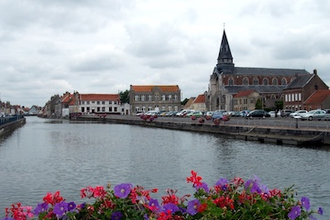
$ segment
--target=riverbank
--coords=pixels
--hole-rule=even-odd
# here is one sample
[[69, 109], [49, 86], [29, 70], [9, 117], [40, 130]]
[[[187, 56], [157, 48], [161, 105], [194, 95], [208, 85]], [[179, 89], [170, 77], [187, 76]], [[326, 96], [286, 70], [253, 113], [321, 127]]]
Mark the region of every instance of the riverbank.
[[18, 128], [22, 126], [26, 123], [26, 119], [25, 118], [21, 118], [19, 119], [5, 123], [0, 125], [0, 137], [4, 136]]
[[132, 118], [133, 117], [114, 116], [100, 117], [96, 115], [80, 116], [74, 121], [95, 121], [103, 123], [110, 123], [136, 125], [139, 126], [160, 128], [176, 130], [189, 131], [203, 133], [208, 133], [217, 134], [248, 141], [258, 141], [262, 143], [274, 143], [280, 145], [312, 146], [323, 145], [330, 145], [330, 131], [310, 128], [299, 128], [268, 126], [238, 125], [222, 122], [218, 126], [213, 123], [199, 123], [196, 119], [196, 121], [189, 120], [185, 121], [173, 121], [164, 119], [160, 120], [158, 119], [151, 121], [145, 121], [138, 117]]

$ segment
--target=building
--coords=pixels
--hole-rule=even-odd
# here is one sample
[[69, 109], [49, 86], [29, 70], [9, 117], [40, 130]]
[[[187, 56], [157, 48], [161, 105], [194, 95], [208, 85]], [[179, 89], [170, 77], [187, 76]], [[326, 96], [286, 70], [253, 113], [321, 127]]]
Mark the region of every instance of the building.
[[181, 91], [178, 85], [130, 85], [130, 98], [131, 114], [135, 114], [141, 112], [146, 112], [151, 110], [162, 111], [179, 111], [181, 108]]
[[121, 106], [120, 98], [119, 94], [80, 94], [80, 102], [79, 109], [82, 114], [98, 113], [113, 114], [123, 114], [125, 113], [125, 109]]
[[303, 69], [266, 68], [250, 67], [235, 67], [232, 55], [225, 31], [224, 29], [216, 65], [210, 77], [206, 101], [206, 106], [209, 111], [219, 110], [218, 109], [230, 111], [234, 110], [233, 97], [241, 91], [248, 90], [253, 90], [261, 95], [263, 107], [268, 108], [275, 107], [275, 102], [283, 99], [282, 90], [296, 77], [302, 75], [310, 75], [310, 73]]
[[197, 111], [205, 112], [206, 111], [205, 98], [205, 94], [201, 94], [197, 96], [192, 102], [189, 108], [190, 109]]
[[[319, 90], [328, 90], [329, 88], [317, 74], [317, 70], [314, 70], [312, 74], [298, 76], [283, 90], [284, 100], [284, 109], [289, 109], [295, 111], [303, 109], [308, 111], [314, 108], [314, 106], [318, 105], [322, 103], [315, 103], [316, 100], [322, 101], [319, 99], [310, 99], [310, 96]], [[326, 92], [322, 92], [323, 95], [327, 94]], [[309, 99], [308, 104], [304, 103]], [[315, 93], [318, 94], [320, 93]]]
[[260, 99], [260, 97], [259, 93], [258, 93], [253, 90], [244, 90], [234, 95], [233, 100], [233, 110], [236, 111], [249, 110], [253, 110], [255, 109], [255, 105], [258, 99]]

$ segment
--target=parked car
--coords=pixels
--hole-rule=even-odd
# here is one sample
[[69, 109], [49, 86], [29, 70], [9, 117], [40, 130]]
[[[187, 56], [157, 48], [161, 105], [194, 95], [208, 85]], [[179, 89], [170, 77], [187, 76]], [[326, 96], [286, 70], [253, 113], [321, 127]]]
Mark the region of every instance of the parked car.
[[284, 117], [289, 117], [290, 115], [293, 111], [291, 110], [282, 110], [281, 112], [281, 116]]
[[325, 121], [329, 121], [330, 119], [330, 109], [325, 109], [325, 114], [324, 119]]
[[193, 116], [197, 118], [203, 116], [203, 113], [200, 111], [196, 111], [192, 112], [186, 115], [189, 117], [192, 117]]
[[276, 112], [274, 111], [270, 111], [267, 113], [271, 116], [269, 117], [275, 117], [276, 116]]
[[262, 118], [270, 117], [270, 114], [264, 110], [254, 110], [250, 112], [246, 115], [246, 118], [251, 118], [255, 117]]
[[246, 117], [246, 115], [251, 111], [249, 110], [244, 110], [240, 111], [240, 116], [242, 117]]
[[296, 111], [292, 113], [291, 112], [289, 116], [293, 118], [300, 118], [302, 114], [304, 114], [308, 112], [307, 110], [300, 110]]
[[224, 111], [218, 110], [217, 110], [213, 112], [212, 116], [212, 120], [218, 119], [222, 120], [222, 119], [224, 115]]
[[302, 120], [310, 120], [308, 121], [316, 120], [320, 120], [324, 119], [326, 112], [326, 111], [319, 109], [317, 110], [312, 110], [306, 113], [301, 115], [300, 118]]

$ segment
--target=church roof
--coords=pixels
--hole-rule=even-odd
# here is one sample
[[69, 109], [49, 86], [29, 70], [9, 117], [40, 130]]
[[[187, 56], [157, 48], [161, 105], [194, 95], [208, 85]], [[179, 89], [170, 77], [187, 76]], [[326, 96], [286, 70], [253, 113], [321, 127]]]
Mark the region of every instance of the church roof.
[[223, 59], [233, 59], [229, 45], [226, 34], [225, 30], [223, 30], [223, 34], [221, 43], [218, 57], [218, 60]]
[[247, 86], [241, 85], [243, 86], [225, 86], [225, 89], [231, 94], [237, 94], [242, 91], [249, 90], [253, 90], [256, 92], [265, 94], [266, 93], [282, 93], [282, 90], [287, 86], [283, 85], [271, 85], [267, 86], [259, 85], [253, 85]]
[[232, 74], [243, 75], [264, 75], [270, 76], [268, 75], [281, 76], [289, 76], [302, 75], [306, 75], [306, 74], [310, 75], [311, 74], [307, 71], [303, 69], [294, 69], [274, 68], [267, 68], [249, 67], [235, 67], [234, 69], [234, 73]]

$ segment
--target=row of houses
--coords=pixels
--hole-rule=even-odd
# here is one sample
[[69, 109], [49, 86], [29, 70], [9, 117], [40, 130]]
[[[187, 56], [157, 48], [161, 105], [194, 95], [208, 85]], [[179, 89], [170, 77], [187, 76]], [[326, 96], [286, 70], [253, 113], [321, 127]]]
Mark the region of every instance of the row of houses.
[[325, 109], [330, 107], [330, 93], [329, 88], [318, 75], [315, 69], [312, 74], [303, 69], [271, 68], [247, 67], [237, 67], [235, 66], [225, 30], [223, 30], [223, 34], [221, 42], [216, 66], [214, 67], [209, 79], [208, 90], [189, 99], [185, 106], [181, 106], [181, 90], [179, 85], [130, 85], [129, 92], [129, 103], [121, 103], [119, 94], [81, 94], [77, 92], [71, 94], [67, 92], [61, 96], [57, 95], [53, 96], [50, 101], [46, 104], [43, 114], [49, 117], [67, 117], [70, 113], [89, 114], [101, 113], [112, 114], [119, 114], [130, 115], [151, 110], [162, 111], [177, 111], [186, 108], [202, 111], [224, 110], [231, 111], [251, 110], [255, 108], [257, 102], [261, 102], [262, 109], [289, 109], [293, 111], [303, 109], [309, 110], [319, 108]]

